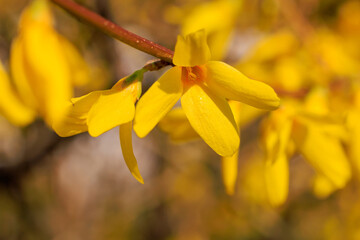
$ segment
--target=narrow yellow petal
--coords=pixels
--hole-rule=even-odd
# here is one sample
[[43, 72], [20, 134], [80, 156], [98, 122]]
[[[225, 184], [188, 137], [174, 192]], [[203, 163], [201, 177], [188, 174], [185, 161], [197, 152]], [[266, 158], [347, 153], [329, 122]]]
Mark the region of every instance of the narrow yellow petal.
[[205, 30], [200, 30], [193, 33], [189, 34], [185, 36], [178, 36], [173, 59], [173, 63], [178, 66], [182, 66], [191, 67], [204, 64], [209, 61], [210, 57], [210, 51], [206, 39], [206, 35]]
[[292, 122], [288, 117], [286, 109], [278, 109], [270, 114], [264, 123], [263, 134], [263, 140], [265, 147], [265, 184], [269, 201], [272, 206], [278, 206], [282, 204], [286, 201], [288, 195], [289, 181], [289, 175], [287, 153], [292, 127]]
[[289, 176], [288, 161], [285, 153], [280, 154], [275, 162], [266, 161], [265, 166], [265, 184], [270, 204], [275, 207], [279, 206], [285, 202], [287, 198], [288, 194], [289, 186]]
[[273, 162], [277, 161], [279, 157], [286, 154], [290, 142], [290, 138], [292, 129], [292, 120], [287, 114], [286, 109], [278, 109], [270, 114], [268, 118], [263, 123], [263, 127], [262, 136], [266, 154], [265, 158], [266, 162]]
[[168, 113], [159, 123], [159, 128], [163, 131], [170, 135], [170, 139], [175, 142], [184, 142], [200, 138], [200, 137], [192, 127], [185, 114], [182, 108], [175, 108]]
[[87, 122], [89, 134], [94, 137], [96, 137], [109, 130], [115, 127], [125, 123], [133, 120], [135, 112], [134, 100], [132, 95], [125, 91], [109, 90], [107, 91], [103, 91], [98, 99], [91, 108], [88, 117]]
[[134, 123], [134, 130], [139, 137], [145, 137], [156, 125], [171, 109], [176, 103], [180, 99], [183, 89], [181, 81], [181, 67], [173, 67], [161, 76], [140, 99], [136, 106], [136, 111]]
[[349, 163], [341, 144], [341, 142], [333, 136], [325, 134], [313, 125], [306, 125], [297, 120], [293, 131], [293, 138], [296, 145], [299, 150], [304, 156], [307, 161], [313, 166], [318, 173], [323, 175], [329, 179], [337, 188], [343, 188], [351, 176], [351, 172]]
[[123, 155], [125, 161], [131, 173], [135, 178], [138, 181], [144, 185], [144, 181], [140, 173], [136, 159], [133, 152], [132, 139], [132, 121], [128, 122], [120, 125], [120, 142]]
[[235, 191], [235, 186], [237, 178], [238, 172], [238, 158], [239, 152], [237, 151], [230, 157], [224, 157], [221, 159], [222, 167], [222, 177], [226, 192], [229, 195], [233, 195]]
[[216, 61], [211, 61], [206, 64], [207, 74], [206, 81], [209, 87], [220, 95], [226, 98], [233, 100], [240, 101], [255, 107], [269, 110], [273, 110], [277, 108], [280, 104], [280, 100], [277, 95], [272, 88], [268, 85], [262, 82], [249, 79], [244, 75], [234, 68], [230, 66], [225, 63]]
[[20, 98], [26, 105], [37, 109], [38, 103], [32, 90], [30, 85], [30, 81], [28, 78], [30, 74], [29, 73], [28, 67], [26, 67], [24, 60], [23, 45], [23, 41], [22, 37], [17, 37], [12, 43], [11, 49], [10, 60], [11, 75]]
[[15, 93], [11, 85], [10, 81], [6, 72], [2, 65], [0, 61], [0, 97], [1, 95], [0, 102], [0, 114], [5, 115], [3, 116], [13, 124], [19, 126], [25, 126], [31, 123], [35, 119], [36, 115], [35, 111], [32, 109], [27, 107], [23, 104]]
[[181, 103], [185, 113], [190, 123], [195, 130], [210, 147], [219, 155], [228, 157], [233, 155], [238, 148], [239, 147], [240, 139], [234, 117], [226, 100], [214, 94], [205, 87], [195, 84], [186, 91], [181, 99]]
[[54, 121], [52, 127], [57, 134], [62, 137], [66, 137], [78, 134], [84, 132], [88, 131], [87, 120], [89, 111], [93, 105], [99, 98], [103, 91], [95, 91], [81, 97], [71, 99], [71, 101], [68, 101], [65, 113], [63, 117], [58, 119]]

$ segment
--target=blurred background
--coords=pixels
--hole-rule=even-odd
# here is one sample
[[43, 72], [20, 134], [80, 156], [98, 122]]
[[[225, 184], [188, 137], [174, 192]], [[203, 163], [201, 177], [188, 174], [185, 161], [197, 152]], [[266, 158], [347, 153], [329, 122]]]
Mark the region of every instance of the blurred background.
[[[351, 149], [360, 148], [357, 141], [350, 141], [348, 136], [339, 139], [352, 168], [353, 176], [344, 187], [322, 194], [313, 189], [314, 170], [300, 153], [289, 154], [289, 193], [286, 201], [278, 207], [270, 204], [267, 197], [264, 176], [264, 148], [262, 142], [263, 126], [270, 113], [262, 113], [253, 115], [250, 121], [241, 126], [241, 145], [238, 160], [238, 175], [233, 196], [227, 195], [222, 182], [220, 157], [200, 140], [177, 144], [170, 141], [169, 136], [157, 128], [142, 140], [133, 134], [134, 150], [145, 184], [141, 185], [131, 176], [122, 157], [117, 127], [94, 139], [86, 133], [67, 138], [59, 138], [39, 117], [25, 126], [17, 126], [0, 114], [0, 239], [8, 240], [17, 239], [164, 239], [175, 240], [228, 239], [275, 240], [360, 239], [360, 205], [359, 180], [357, 176], [356, 160], [351, 160]], [[81, 0], [77, 2], [137, 34], [174, 50], [177, 35], [195, 30], [200, 27], [208, 30], [213, 59], [222, 60], [234, 66], [248, 76], [269, 83], [282, 98], [305, 104], [310, 93], [320, 91], [326, 100], [327, 114], [346, 115], [348, 109], [358, 110], [356, 99], [358, 91], [360, 51], [360, 2], [355, 0], [250, 0], [225, 1], [187, 0]], [[74, 87], [74, 96], [80, 96], [91, 91], [109, 88], [118, 80], [132, 73], [154, 58], [105, 35], [92, 27], [82, 23], [55, 5], [50, 4], [54, 17], [56, 31], [74, 44], [86, 61], [87, 81]], [[0, 58], [11, 79], [10, 62], [12, 41], [17, 37], [21, 12], [32, 2], [23, 0], [0, 0]], [[166, 69], [145, 74], [143, 88], [144, 92]], [[344, 124], [346, 131], [358, 131], [356, 127]], [[7, 104], [8, 99], [0, 95], [1, 104]]]

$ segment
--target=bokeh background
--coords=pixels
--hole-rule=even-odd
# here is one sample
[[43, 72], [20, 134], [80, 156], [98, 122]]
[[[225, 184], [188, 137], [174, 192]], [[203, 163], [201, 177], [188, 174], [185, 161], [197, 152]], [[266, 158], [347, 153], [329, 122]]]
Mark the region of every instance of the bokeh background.
[[[264, 185], [264, 155], [260, 140], [262, 120], [266, 117], [266, 113], [258, 116], [241, 129], [241, 146], [239, 156], [238, 177], [234, 196], [227, 195], [222, 183], [220, 158], [204, 142], [197, 140], [175, 145], [164, 132], [156, 129], [142, 140], [133, 135], [134, 150], [145, 184], [141, 185], [132, 177], [123, 160], [119, 142], [118, 129], [114, 129], [96, 138], [92, 138], [86, 133], [68, 138], [60, 138], [39, 118], [28, 126], [20, 128], [13, 125], [5, 118], [0, 115], [0, 239], [56, 239], [140, 239], [199, 240], [206, 239], [319, 240], [360, 239], [360, 221], [359, 180], [355, 177], [343, 188], [325, 197], [317, 197], [312, 190], [312, 178], [314, 171], [299, 153], [289, 159], [290, 171], [289, 197], [283, 206], [274, 207], [268, 202]], [[239, 0], [241, 6], [233, 17], [223, 14], [224, 23], [230, 19], [217, 43], [221, 45], [218, 57], [256, 79], [271, 83], [280, 96], [293, 96], [301, 98], [305, 90], [312, 87], [314, 81], [335, 90], [339, 88], [331, 79], [359, 78], [359, 68], [343, 69], [347, 62], [337, 56], [351, 56], [352, 61], [359, 61], [360, 3], [355, 0]], [[196, 0], [83, 0], [78, 2], [125, 28], [173, 50], [177, 36], [186, 26], [198, 21], [193, 17], [204, 13], [210, 20], [215, 12], [206, 13], [207, 5], [214, 1]], [[74, 88], [76, 97], [92, 91], [111, 87], [116, 81], [142, 67], [152, 57], [107, 36], [92, 27], [82, 23], [55, 5], [51, 4], [56, 23], [56, 29], [76, 46], [84, 57], [89, 67], [89, 80], [85, 85]], [[321, 32], [325, 29], [336, 38], [346, 39], [340, 42], [349, 47], [346, 52], [339, 55], [330, 58], [325, 77], [316, 66], [304, 61], [298, 49], [308, 32]], [[19, 0], [0, 0], [0, 59], [8, 70], [12, 39], [17, 35], [20, 14], [31, 1]], [[280, 54], [269, 51], [283, 45], [281, 41], [264, 48], [270, 52], [267, 56], [250, 58], [263, 40], [280, 32], [292, 32], [296, 43]], [[305, 80], [300, 82], [297, 72], [285, 71], [293, 66], [282, 60], [284, 55], [297, 61]], [[144, 81], [144, 92], [164, 71], [146, 73]], [[249, 65], [251, 61], [262, 61], [263, 65]], [[346, 95], [346, 88], [340, 88], [341, 94]], [[274, 83], [274, 77], [283, 80]], [[337, 47], [334, 43], [330, 48]], [[0, 96], [2, 102], [7, 102]]]

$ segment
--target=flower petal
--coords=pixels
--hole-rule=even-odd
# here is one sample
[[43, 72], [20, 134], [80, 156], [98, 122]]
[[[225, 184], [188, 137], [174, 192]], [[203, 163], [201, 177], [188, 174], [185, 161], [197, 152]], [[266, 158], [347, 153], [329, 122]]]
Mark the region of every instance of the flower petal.
[[195, 84], [186, 91], [181, 99], [181, 103], [185, 113], [190, 123], [194, 129], [213, 150], [219, 155], [228, 157], [233, 155], [238, 148], [239, 147], [240, 139], [234, 117], [226, 100], [210, 92], [206, 87]]
[[336, 188], [343, 188], [350, 178], [351, 174], [350, 166], [340, 141], [334, 137], [323, 133], [316, 126], [310, 125], [306, 125], [299, 121], [296, 121], [293, 130], [293, 138], [296, 145], [299, 150], [304, 156], [307, 161], [313, 166], [318, 173], [323, 175], [329, 179], [333, 183]]
[[89, 134], [94, 137], [96, 137], [109, 130], [119, 125], [133, 120], [135, 112], [134, 100], [132, 95], [125, 91], [110, 90], [106, 91], [102, 91], [102, 92], [99, 98], [94, 104], [91, 109], [88, 116], [87, 122]]
[[39, 105], [39, 111], [49, 125], [58, 118], [63, 116], [67, 101], [72, 98], [73, 90], [71, 84], [71, 74], [69, 66], [58, 38], [58, 34], [51, 28], [38, 23], [36, 24], [30, 25], [22, 30], [24, 56], [23, 60], [29, 69], [27, 78]]
[[18, 37], [12, 42], [10, 60], [11, 75], [13, 80], [14, 80], [14, 84], [21, 100], [27, 105], [33, 108], [37, 108], [38, 104], [30, 85], [30, 81], [28, 78], [29, 74], [28, 72], [28, 68], [25, 66], [23, 50], [23, 41], [22, 37]]
[[12, 87], [7, 73], [4, 69], [0, 60], [0, 97], [1, 95], [0, 102], [0, 114], [4, 115], [6, 119], [13, 124], [17, 126], [25, 126], [31, 123], [35, 119], [36, 115], [35, 111], [33, 109], [29, 108], [22, 103], [14, 91]]
[[360, 118], [360, 112], [356, 110], [350, 110], [348, 114], [347, 121], [347, 125], [349, 130], [349, 152], [350, 158], [357, 174], [360, 174], [360, 124], [359, 126]]
[[134, 130], [139, 137], [145, 137], [156, 125], [171, 109], [174, 106], [181, 96], [183, 89], [181, 81], [181, 67], [173, 67], [172, 69], [168, 70], [165, 74], [161, 76], [159, 80], [154, 83], [146, 93], [142, 96], [137, 104], [136, 109], [134, 124]]
[[230, 157], [224, 157], [221, 159], [222, 167], [222, 177], [226, 192], [229, 195], [233, 195], [235, 191], [235, 186], [237, 178], [238, 172], [238, 158], [239, 152], [237, 151]]
[[334, 192], [337, 188], [328, 178], [322, 175], [318, 174], [314, 177], [313, 190], [314, 193], [318, 198], [323, 199], [327, 197]]
[[285, 153], [280, 154], [275, 162], [267, 161], [265, 164], [265, 184], [268, 196], [269, 201], [272, 206], [278, 206], [282, 204], [286, 201], [288, 195], [289, 185], [289, 176], [288, 161]]
[[62, 118], [57, 120], [53, 123], [52, 127], [57, 134], [62, 137], [66, 137], [78, 134], [84, 132], [88, 131], [87, 120], [88, 114], [90, 110], [93, 105], [99, 98], [103, 91], [95, 91], [81, 97], [71, 99], [68, 103], [65, 116]]
[[182, 37], [181, 35], [178, 36], [173, 59], [173, 63], [178, 66], [183, 66], [190, 67], [204, 64], [209, 61], [210, 57], [210, 51], [206, 39], [206, 33], [204, 29], [192, 33]]
[[280, 105], [280, 100], [277, 95], [271, 87], [263, 82], [252, 80], [248, 78], [237, 70], [229, 65], [222, 62], [215, 61], [211, 61], [206, 64], [207, 74], [206, 81], [210, 89], [214, 90], [220, 95], [226, 98], [233, 100], [240, 101], [255, 107], [270, 110], [276, 109]]
[[144, 181], [140, 173], [136, 159], [133, 152], [132, 139], [132, 121], [128, 122], [120, 125], [120, 134], [119, 132], [120, 138], [120, 142], [123, 156], [126, 163], [131, 173], [135, 178], [138, 181], [144, 185]]

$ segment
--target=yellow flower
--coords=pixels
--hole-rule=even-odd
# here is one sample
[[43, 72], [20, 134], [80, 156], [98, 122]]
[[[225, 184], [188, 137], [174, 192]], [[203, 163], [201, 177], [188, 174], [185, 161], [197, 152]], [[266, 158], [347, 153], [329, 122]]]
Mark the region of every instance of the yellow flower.
[[44, 0], [35, 0], [29, 7], [25, 9], [22, 15], [19, 26], [19, 34], [12, 44], [11, 55], [11, 70], [15, 85], [23, 102], [36, 111], [43, 117], [48, 125], [51, 125], [54, 120], [62, 116], [66, 102], [72, 97], [73, 91], [72, 84], [84, 84], [88, 78], [88, 70], [86, 65], [82, 58], [73, 45], [55, 31], [53, 27], [53, 18], [48, 5], [48, 2]]
[[183, 37], [179, 36], [175, 47], [175, 51], [173, 61], [176, 66], [167, 71], [141, 98], [137, 105], [134, 123], [134, 129], [139, 137], [145, 137], [156, 125], [171, 109], [181, 97], [181, 105], [192, 127], [207, 144], [218, 154], [222, 156], [232, 156], [238, 148], [240, 141], [237, 126], [229, 105], [226, 99], [240, 101], [255, 107], [272, 110], [279, 106], [279, 99], [273, 89], [269, 86], [261, 82], [249, 79], [234, 68], [222, 62], [216, 61], [209, 61], [210, 57], [210, 52], [206, 42], [206, 35], [204, 29]]
[[346, 134], [344, 127], [332, 119], [319, 96], [320, 92], [316, 91], [313, 93], [309, 94], [303, 106], [299, 106], [293, 103], [285, 103], [282, 108], [272, 112], [263, 124], [263, 140], [265, 152], [265, 180], [269, 201], [274, 207], [284, 203], [288, 194], [289, 179], [288, 160], [294, 153], [295, 150], [302, 154], [304, 158], [315, 170], [317, 174], [314, 183], [314, 191], [317, 196], [321, 197], [325, 197], [334, 191], [343, 188], [347, 183], [351, 177], [351, 171], [349, 162], [341, 143]]
[[0, 112], [8, 121], [17, 126], [25, 126], [32, 122], [36, 116], [35, 112], [31, 109], [25, 106], [23, 102], [19, 98], [12, 88], [8, 75], [0, 60], [0, 97], [1, 95], [0, 104]]
[[135, 112], [135, 103], [141, 93], [141, 82], [138, 81], [142, 79], [143, 70], [139, 70], [130, 76], [122, 79], [109, 90], [95, 91], [81, 97], [71, 99], [67, 107], [67, 113], [63, 119], [54, 122], [53, 127], [57, 134], [63, 137], [67, 137], [88, 131], [91, 136], [96, 137], [109, 130], [120, 125], [120, 142], [125, 162], [132, 174], [139, 182], [143, 183], [143, 179], [139, 171], [136, 159], [133, 153], [132, 142], [132, 122]]

